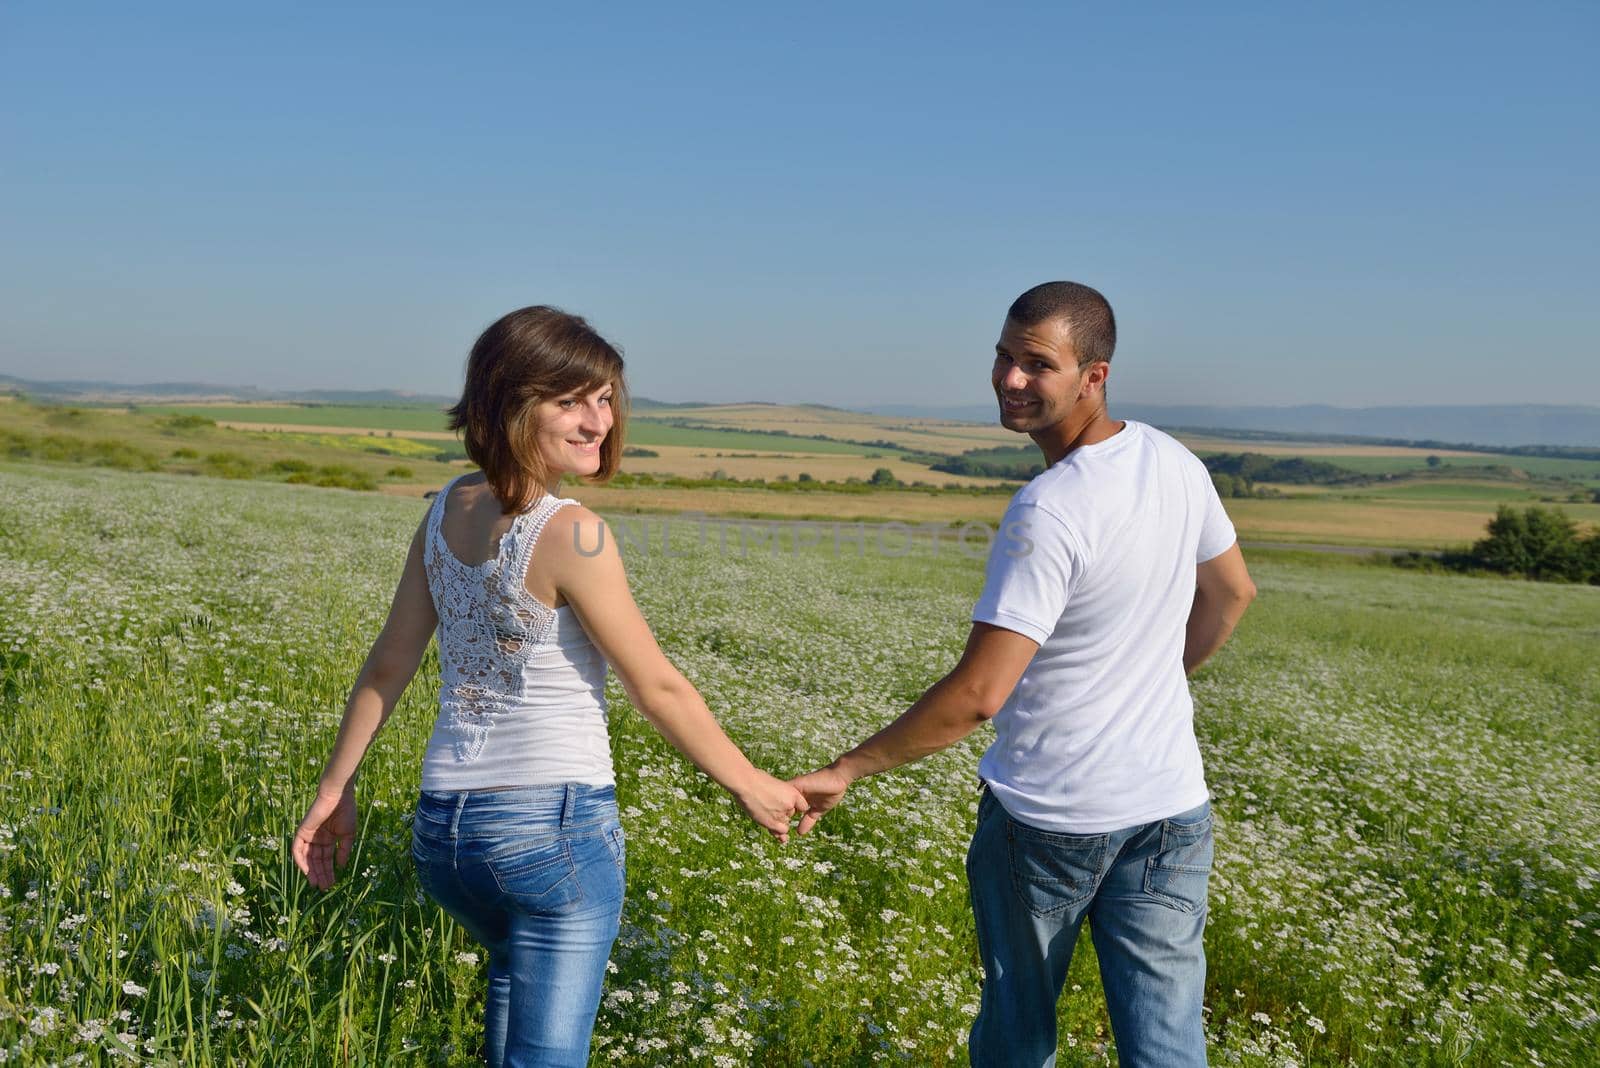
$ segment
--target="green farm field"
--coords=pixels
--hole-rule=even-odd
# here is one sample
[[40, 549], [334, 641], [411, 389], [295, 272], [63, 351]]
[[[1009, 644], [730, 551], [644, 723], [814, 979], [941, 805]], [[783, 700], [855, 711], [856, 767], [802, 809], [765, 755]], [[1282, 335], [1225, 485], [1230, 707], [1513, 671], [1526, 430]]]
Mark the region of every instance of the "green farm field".
[[0, 409], [0, 455], [128, 470], [156, 471], [227, 478], [310, 481], [361, 489], [399, 490], [437, 486], [461, 469], [437, 458], [442, 454], [464, 455], [455, 442], [421, 441], [383, 431], [343, 434], [235, 429], [207, 424], [207, 417], [184, 412], [167, 414], [106, 408], [57, 407], [13, 402]]
[[403, 431], [446, 432], [448, 420], [443, 409], [429, 406], [395, 407], [360, 405], [289, 405], [249, 404], [245, 405], [185, 405], [141, 406], [141, 411], [157, 414], [187, 414], [223, 422], [310, 426]]
[[[1467, 546], [1481, 537], [1499, 502], [1527, 506], [1529, 498], [1497, 494], [1472, 497], [1409, 497], [1377, 495], [1362, 497], [1322, 494], [1289, 497], [1228, 499], [1224, 504], [1242, 540], [1304, 542], [1423, 550]], [[1552, 504], [1580, 524], [1600, 524], [1600, 505], [1589, 503]]]
[[761, 450], [824, 455], [879, 455], [897, 459], [903, 450], [887, 447], [865, 447], [845, 441], [770, 434], [739, 430], [676, 425], [644, 417], [635, 417], [629, 420], [627, 438], [629, 444], [644, 446], [684, 446], [715, 449]]
[[[655, 476], [655, 484], [576, 485], [570, 492], [603, 512], [666, 514], [693, 511], [722, 516], [921, 523], [998, 522], [1011, 482], [936, 473], [889, 450], [736, 431], [728, 449], [663, 444], [655, 435], [715, 439], [723, 432], [634, 421], [629, 441], [655, 441], [656, 456], [625, 459], [624, 473]], [[197, 408], [169, 413], [102, 408], [60, 408], [13, 402], [0, 407], [0, 456], [154, 472], [325, 485], [420, 497], [463, 470], [461, 444], [446, 436], [410, 437], [406, 431], [348, 428], [336, 433], [312, 423], [208, 425]], [[1283, 497], [1230, 499], [1229, 510], [1244, 541], [1289, 542], [1429, 550], [1464, 546], [1479, 538], [1498, 504], [1558, 503], [1578, 523], [1600, 523], [1600, 504], [1569, 501], [1573, 485], [1542, 480], [1462, 478], [1437, 470], [1414, 477], [1359, 486], [1282, 486]], [[764, 488], [762, 482], [715, 486], [660, 484], [673, 475], [702, 480], [720, 470], [736, 479], [865, 481], [881, 466], [906, 483], [931, 482], [929, 489], [878, 489], [866, 486]], [[991, 492], [946, 489], [951, 484], [976, 486]], [[750, 438], [763, 448], [744, 448]]]
[[[485, 962], [477, 948], [418, 891], [408, 856], [408, 824], [439, 677], [432, 653], [363, 767], [359, 850], [334, 892], [310, 892], [285, 852], [337, 726], [343, 699], [383, 614], [422, 501], [281, 484], [0, 461], [0, 807], [0, 1051], [8, 1064], [471, 1065], [479, 1043]], [[1591, 1064], [1600, 994], [1600, 661], [1600, 590], [1411, 573], [1321, 555], [1252, 555], [1260, 596], [1232, 643], [1196, 677], [1197, 727], [1219, 818], [1207, 947], [1211, 1062], [1222, 1066]], [[817, 1066], [961, 1064], [979, 981], [962, 861], [975, 810], [975, 765], [989, 732], [921, 764], [862, 783], [811, 837], [780, 847], [745, 823], [727, 799], [648, 728], [612, 686], [612, 735], [629, 856], [628, 902], [596, 1033], [595, 1064]], [[670, 554], [639, 545], [627, 557], [637, 594], [663, 645], [757, 762], [781, 774], [804, 771], [888, 720], [957, 658], [982, 564], [958, 552], [722, 552], [681, 535]], [[1061, 1008], [1063, 1066], [1115, 1064], [1090, 943], [1083, 940]]]
[[[1485, 467], [1505, 467], [1536, 478], [1560, 478], [1600, 486], [1600, 461], [1505, 454], [1479, 453], [1441, 455], [1438, 472], [1452, 469], [1481, 469]], [[1410, 457], [1396, 457], [1353, 455], [1341, 455], [1335, 453], [1320, 455], [1316, 458], [1366, 474], [1397, 474], [1426, 470], [1425, 465]]]
[[[234, 425], [292, 426], [297, 425], [322, 428], [345, 428], [351, 431], [382, 430], [446, 433], [448, 420], [442, 409], [320, 405], [173, 405], [140, 408], [155, 414], [188, 414]], [[660, 418], [636, 413], [629, 422], [628, 443], [643, 446], [659, 445], [813, 453], [820, 455], [860, 455], [870, 452], [897, 457], [902, 450], [888, 447], [868, 449], [845, 441], [763, 433], [733, 428], [678, 425], [683, 422], [695, 423], [691, 414]]]
[[[905, 452], [959, 453], [969, 449], [1026, 444], [1025, 440], [996, 426], [878, 416], [810, 406], [731, 405], [645, 410], [634, 413], [629, 432], [629, 444], [812, 454], [897, 457]], [[1483, 477], [1483, 468], [1498, 467], [1520, 473], [1515, 478], [1562, 479], [1600, 489], [1600, 461], [1342, 443], [1238, 441], [1185, 433], [1178, 437], [1202, 456], [1223, 452], [1261, 452], [1278, 456], [1305, 456], [1371, 475], [1442, 474], [1453, 468], [1487, 486], [1515, 484], [1502, 476]], [[190, 413], [233, 425], [291, 426], [442, 433], [446, 418], [440, 409], [321, 405], [175, 405], [144, 408], [151, 413]], [[892, 442], [899, 447], [858, 445], [862, 441]], [[1430, 471], [1429, 456], [1437, 458], [1438, 467]]]
[[[1352, 490], [1337, 486], [1328, 488], [1335, 496], [1364, 498], [1491, 502], [1536, 501], [1550, 493], [1533, 487], [1441, 478], [1437, 479], [1411, 481], [1399, 484], [1373, 484]], [[1294, 492], [1300, 487], [1283, 487], [1285, 492]]]

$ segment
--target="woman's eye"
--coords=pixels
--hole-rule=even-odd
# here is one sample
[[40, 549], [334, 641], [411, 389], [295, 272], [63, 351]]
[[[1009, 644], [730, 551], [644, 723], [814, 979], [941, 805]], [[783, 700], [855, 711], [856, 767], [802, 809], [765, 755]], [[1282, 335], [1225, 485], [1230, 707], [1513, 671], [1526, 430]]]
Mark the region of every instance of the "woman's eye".
[[599, 398], [599, 403], [608, 407], [611, 404], [612, 398], [610, 395]]
[[570, 409], [574, 408], [579, 404], [576, 398], [563, 398], [558, 401], [559, 406], [565, 409]]

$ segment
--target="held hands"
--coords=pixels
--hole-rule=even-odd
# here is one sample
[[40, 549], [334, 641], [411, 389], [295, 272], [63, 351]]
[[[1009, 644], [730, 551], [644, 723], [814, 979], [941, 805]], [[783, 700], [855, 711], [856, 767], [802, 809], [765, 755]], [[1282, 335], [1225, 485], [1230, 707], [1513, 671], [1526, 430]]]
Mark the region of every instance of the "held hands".
[[346, 789], [336, 796], [326, 795], [320, 791], [295, 834], [291, 853], [296, 864], [314, 887], [325, 890], [334, 886], [337, 867], [347, 865], [357, 827], [357, 815], [354, 789]]
[[829, 765], [791, 780], [789, 784], [800, 791], [808, 805], [799, 824], [797, 834], [804, 835], [809, 833], [823, 815], [841, 801], [852, 780], [834, 765]]
[[754, 775], [744, 788], [732, 791], [735, 798], [752, 820], [767, 830], [781, 843], [787, 844], [790, 828], [790, 822], [795, 814], [805, 815], [807, 806], [804, 796], [793, 786], [755, 768]]
[[[799, 834], [807, 834], [822, 813], [839, 801], [847, 784], [840, 775], [825, 768], [788, 783], [756, 768], [748, 784], [732, 793], [749, 817], [786, 845], [793, 817], [800, 814]], [[325, 890], [334, 886], [337, 870], [348, 863], [358, 823], [354, 789], [347, 789], [335, 797], [320, 792], [296, 831], [291, 851], [296, 864], [314, 887]], [[840, 783], [831, 793], [823, 776], [837, 775]]]

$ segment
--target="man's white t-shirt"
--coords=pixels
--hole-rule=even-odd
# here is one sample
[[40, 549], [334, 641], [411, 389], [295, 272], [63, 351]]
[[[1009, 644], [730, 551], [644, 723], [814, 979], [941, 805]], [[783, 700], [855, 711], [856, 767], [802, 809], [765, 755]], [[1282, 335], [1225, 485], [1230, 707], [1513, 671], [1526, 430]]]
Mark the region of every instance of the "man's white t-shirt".
[[1192, 809], [1208, 799], [1183, 661], [1186, 625], [1195, 592], [1196, 566], [1232, 548], [1236, 536], [1203, 463], [1176, 440], [1152, 427], [1131, 421], [1105, 441], [1077, 448], [1014, 495], [988, 560], [985, 587], [971, 618], [1033, 638], [1041, 646], [994, 722], [998, 736], [983, 757], [978, 772], [1013, 819], [1059, 833], [1096, 833], [1135, 826]]

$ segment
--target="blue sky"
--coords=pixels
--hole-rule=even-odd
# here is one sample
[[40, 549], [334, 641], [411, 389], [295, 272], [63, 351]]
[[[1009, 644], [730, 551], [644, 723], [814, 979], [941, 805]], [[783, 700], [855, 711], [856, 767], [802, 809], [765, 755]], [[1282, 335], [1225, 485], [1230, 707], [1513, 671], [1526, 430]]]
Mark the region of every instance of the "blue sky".
[[626, 350], [634, 392], [662, 399], [958, 404], [984, 402], [992, 348], [1007, 302], [1033, 282], [1067, 277], [1100, 287], [1120, 315], [1112, 402], [1286, 404], [1600, 403], [1600, 217], [1596, 214], [1600, 8], [1593, 4], [1151, 5], [1108, 15], [1101, 5], [613, 5], [543, 9], [540, 5], [64, 5], [12, 0], [0, 15], [0, 371], [27, 377], [192, 380], [282, 388], [458, 389], [464, 352], [484, 324], [523, 303], [553, 303], [585, 315]]

